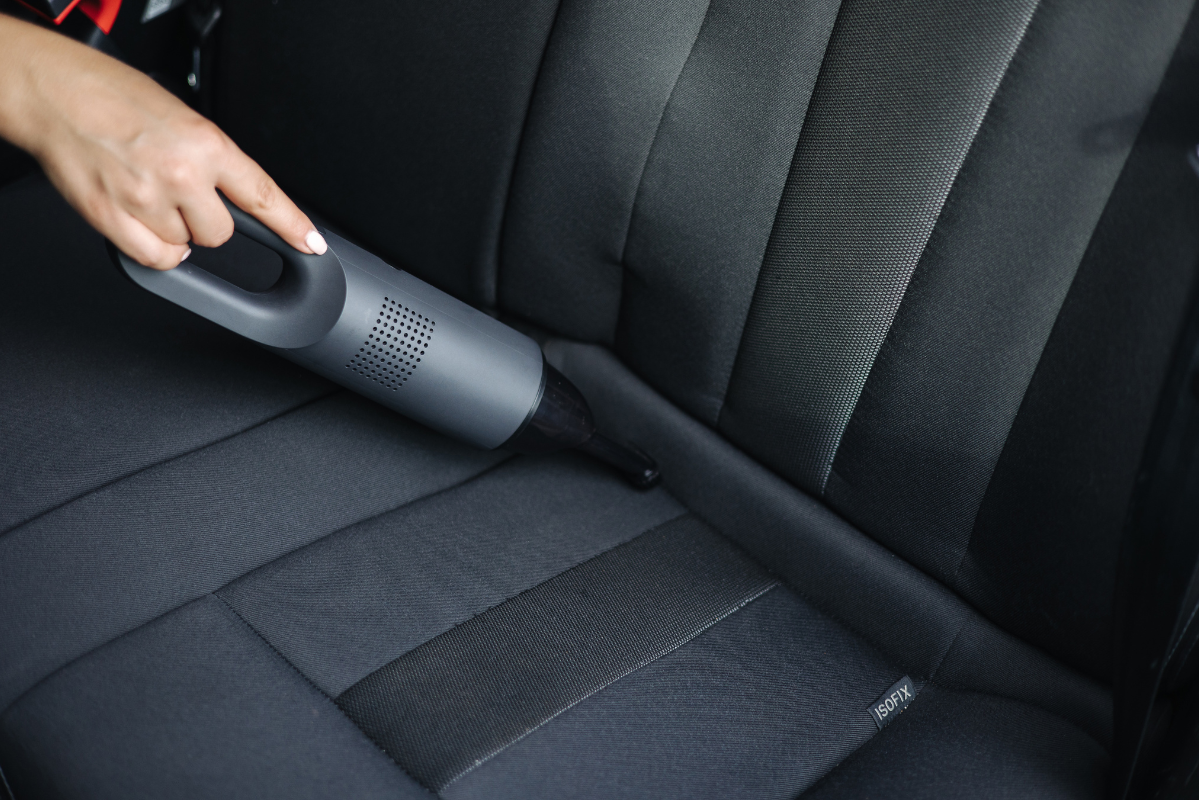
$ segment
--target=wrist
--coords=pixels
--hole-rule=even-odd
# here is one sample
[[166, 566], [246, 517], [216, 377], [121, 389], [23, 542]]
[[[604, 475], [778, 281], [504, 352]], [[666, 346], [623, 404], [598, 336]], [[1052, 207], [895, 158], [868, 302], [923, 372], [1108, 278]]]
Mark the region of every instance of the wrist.
[[38, 34], [44, 33], [31, 24], [21, 22], [5, 15], [0, 15], [0, 137], [28, 151], [35, 137], [30, 99], [32, 86], [29, 39], [31, 33]]
[[69, 85], [69, 80], [74, 73], [86, 73], [87, 62], [98, 55], [85, 46], [52, 31], [0, 14], [0, 137], [40, 158], [52, 132], [60, 92]]

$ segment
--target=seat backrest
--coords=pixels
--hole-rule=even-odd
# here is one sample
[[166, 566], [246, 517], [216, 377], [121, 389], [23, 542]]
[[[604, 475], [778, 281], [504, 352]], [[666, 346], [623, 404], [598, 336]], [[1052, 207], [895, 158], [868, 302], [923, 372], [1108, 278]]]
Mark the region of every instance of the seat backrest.
[[[953, 2], [674, 0], [656, 4], [535, 0], [387, 5], [295, 1], [231, 7], [223, 31], [217, 118], [282, 183], [384, 258], [463, 297], [569, 337], [606, 344], [657, 390], [888, 547], [955, 590], [1000, 625], [1098, 678], [1108, 679], [1112, 594], [1119, 534], [1146, 428], [1195, 275], [1195, 179], [1182, 158], [1188, 144], [1141, 128], [1192, 10], [1189, 0], [1079, 4], [1056, 0]], [[1195, 60], [1194, 41], [1177, 58]]]

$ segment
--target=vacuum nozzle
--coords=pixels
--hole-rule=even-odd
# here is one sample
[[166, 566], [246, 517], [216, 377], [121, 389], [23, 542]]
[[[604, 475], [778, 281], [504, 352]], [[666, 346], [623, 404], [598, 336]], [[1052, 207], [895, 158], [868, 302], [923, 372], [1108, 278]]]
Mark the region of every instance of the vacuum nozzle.
[[527, 420], [505, 444], [507, 448], [519, 453], [534, 455], [554, 452], [566, 449], [578, 449], [614, 467], [639, 489], [650, 489], [659, 482], [660, 474], [656, 462], [635, 446], [620, 444], [598, 433], [590, 408], [579, 390], [564, 376], [548, 363], [544, 363], [542, 391]]
[[577, 448], [618, 469], [638, 489], [648, 489], [658, 484], [661, 476], [656, 462], [633, 444], [621, 445], [597, 433]]

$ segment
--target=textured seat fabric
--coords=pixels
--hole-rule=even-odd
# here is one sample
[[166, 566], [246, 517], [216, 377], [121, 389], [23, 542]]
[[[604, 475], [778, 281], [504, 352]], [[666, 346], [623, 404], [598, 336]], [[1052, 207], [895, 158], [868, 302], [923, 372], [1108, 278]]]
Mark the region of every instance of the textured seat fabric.
[[[229, 5], [222, 23], [215, 97], [218, 121], [289, 190], [337, 228], [402, 267], [528, 331], [590, 401], [602, 429], [639, 444], [661, 463], [665, 485], [640, 493], [603, 466], [571, 453], [538, 458], [471, 450], [351, 394], [131, 285], [110, 266], [103, 244], [38, 175], [0, 188], [6, 291], [0, 294], [0, 769], [14, 797], [898, 797], [1102, 797], [1112, 748], [1113, 591], [1121, 526], [1174, 341], [1196, 291], [1195, 113], [1195, 15], [1190, 3], [942, 2], [675, 0], [651, 8], [626, 2], [469, 2], [444, 6], [294, 3]], [[883, 727], [871, 712], [901, 682], [916, 696]]]

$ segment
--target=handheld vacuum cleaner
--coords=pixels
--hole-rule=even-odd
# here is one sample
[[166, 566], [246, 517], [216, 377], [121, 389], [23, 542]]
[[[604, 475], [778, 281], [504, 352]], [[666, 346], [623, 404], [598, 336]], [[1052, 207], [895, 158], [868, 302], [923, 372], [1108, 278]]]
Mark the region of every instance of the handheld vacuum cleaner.
[[323, 256], [297, 252], [263, 224], [225, 200], [238, 232], [278, 253], [284, 265], [278, 281], [263, 293], [245, 290], [187, 261], [166, 272], [143, 267], [109, 244], [109, 251], [120, 270], [136, 284], [385, 406], [452, 437], [485, 449], [500, 447], [528, 455], [577, 448], [613, 466], [640, 488], [653, 486], [660, 476], [655, 462], [635, 447], [621, 445], [599, 434], [589, 408], [579, 390], [546, 361], [534, 340], [330, 233], [322, 230], [329, 247]]

